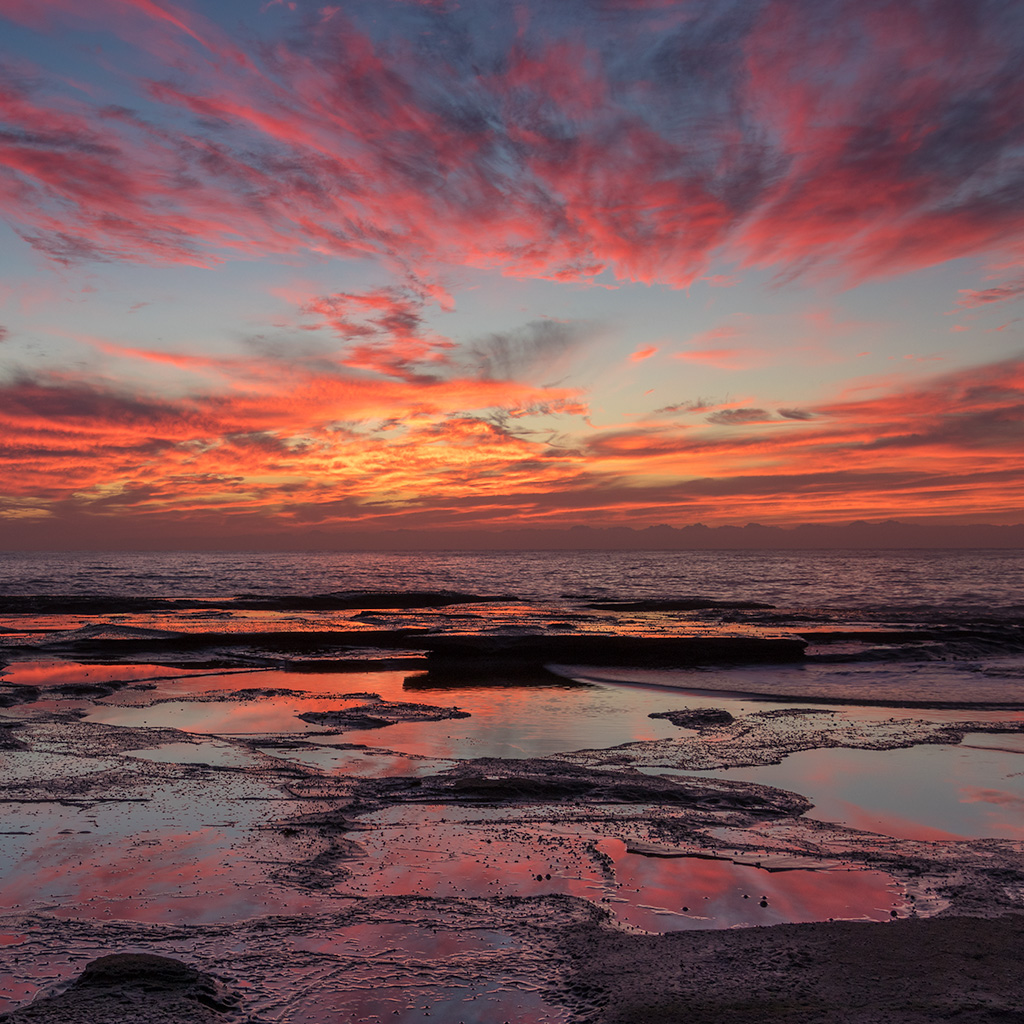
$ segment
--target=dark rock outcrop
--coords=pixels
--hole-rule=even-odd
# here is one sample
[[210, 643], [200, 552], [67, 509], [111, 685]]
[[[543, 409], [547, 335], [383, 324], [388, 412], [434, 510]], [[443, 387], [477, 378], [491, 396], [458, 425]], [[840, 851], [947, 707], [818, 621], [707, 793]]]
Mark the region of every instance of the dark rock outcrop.
[[652, 719], [665, 719], [677, 726], [701, 731], [732, 723], [734, 719], [733, 714], [723, 709], [707, 708], [685, 709], [674, 711], [650, 713], [648, 717]]
[[236, 1019], [241, 998], [217, 979], [175, 959], [151, 954], [120, 953], [105, 956], [91, 962], [66, 991], [58, 995], [42, 999], [0, 1017], [4, 1024], [170, 1024], [220, 1024], [227, 1019]]

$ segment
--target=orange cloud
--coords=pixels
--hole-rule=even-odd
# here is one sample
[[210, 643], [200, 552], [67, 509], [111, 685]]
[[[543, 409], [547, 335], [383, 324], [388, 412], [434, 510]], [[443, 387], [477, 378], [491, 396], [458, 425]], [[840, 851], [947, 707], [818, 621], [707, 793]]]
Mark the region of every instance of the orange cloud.
[[290, 522], [433, 526], [592, 522], [643, 525], [661, 522], [834, 521], [883, 515], [1019, 518], [1024, 418], [1024, 364], [1019, 360], [977, 367], [868, 397], [832, 401], [808, 410], [738, 407], [703, 414], [711, 422], [578, 434], [555, 427], [586, 411], [572, 392], [533, 388], [507, 380], [458, 378], [415, 384], [393, 377], [357, 378], [344, 365], [328, 376], [264, 356], [267, 364], [254, 375], [267, 380], [275, 366], [281, 370], [276, 390], [199, 395], [173, 401], [120, 394], [106, 386], [56, 377], [14, 380], [0, 394], [5, 478], [9, 481], [0, 515], [76, 522], [191, 521], [215, 513], [274, 530]]
[[708, 365], [718, 369], [731, 370], [749, 368], [748, 354], [745, 350], [734, 348], [714, 348], [674, 353], [674, 358], [685, 361]]
[[653, 345], [645, 345], [640, 347], [629, 356], [629, 362], [640, 362], [650, 358], [659, 351], [658, 347]]
[[[421, 4], [392, 5], [387, 19], [360, 21], [360, 4], [290, 21], [278, 39], [234, 38], [191, 8], [164, 0], [0, 0], [0, 15], [42, 35], [33, 51], [52, 63], [48, 44], [85, 27], [98, 44], [75, 59], [81, 83], [25, 64], [0, 78], [0, 202], [18, 234], [51, 262], [211, 265], [228, 259], [370, 260], [397, 285], [307, 295], [281, 332], [220, 356], [179, 344], [164, 352], [92, 339], [99, 363], [121, 380], [55, 366], [12, 373], [0, 386], [0, 456], [5, 484], [0, 515], [81, 524], [97, 521], [316, 523], [626, 522], [827, 519], [895, 514], [1020, 515], [1021, 362], [1012, 360], [908, 384], [906, 376], [862, 383], [811, 409], [750, 396], [734, 402], [678, 401], [623, 431], [580, 425], [588, 397], [556, 381], [593, 329], [541, 318], [457, 344], [433, 326], [453, 301], [443, 284], [468, 267], [561, 282], [612, 278], [678, 286], [733, 283], [708, 271], [715, 258], [771, 268], [781, 276], [830, 272], [856, 280], [1019, 247], [1024, 221], [1020, 198], [1019, 15], [1004, 3], [975, 19], [954, 3], [933, 9], [874, 0], [794, 0], [719, 6], [700, 23], [700, 52], [715, 54], [714, 69], [678, 57], [694, 9], [657, 0], [607, 0], [600, 18], [570, 18], [583, 8], [541, 5], [507, 32], [474, 32], [475, 5], [429, 13], [431, 36], [422, 35]], [[759, 366], [773, 356], [739, 328], [726, 325], [693, 338], [675, 358], [727, 370]], [[968, 309], [1016, 297], [1017, 281], [963, 293]], [[851, 329], [822, 314], [811, 320], [812, 341]], [[646, 344], [628, 358], [640, 363], [658, 350]], [[94, 57], [117, 48], [117, 69]]]

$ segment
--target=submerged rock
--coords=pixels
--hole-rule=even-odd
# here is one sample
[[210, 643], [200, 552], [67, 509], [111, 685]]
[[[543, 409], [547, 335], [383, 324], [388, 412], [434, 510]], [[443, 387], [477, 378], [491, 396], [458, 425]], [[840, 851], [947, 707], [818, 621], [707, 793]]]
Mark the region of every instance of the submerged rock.
[[775, 605], [759, 602], [739, 600], [721, 600], [699, 597], [688, 597], [679, 599], [593, 602], [586, 604], [588, 608], [603, 610], [647, 612], [678, 611], [684, 612], [706, 610], [775, 610]]

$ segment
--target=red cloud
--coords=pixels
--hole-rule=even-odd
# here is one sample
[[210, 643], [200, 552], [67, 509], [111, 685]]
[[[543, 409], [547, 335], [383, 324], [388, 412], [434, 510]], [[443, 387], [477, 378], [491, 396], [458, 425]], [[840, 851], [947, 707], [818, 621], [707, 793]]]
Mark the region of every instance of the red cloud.
[[690, 519], [745, 522], [751, 518], [805, 521], [840, 520], [880, 515], [951, 515], [993, 518], [1019, 517], [1021, 477], [1024, 467], [1020, 438], [1024, 433], [1024, 362], [1014, 360], [936, 377], [914, 388], [890, 389], [874, 398], [833, 402], [807, 410], [726, 409], [707, 417], [714, 425], [730, 425], [728, 432], [657, 426], [598, 434], [584, 448], [591, 471], [634, 481], [619, 498], [641, 489], [650, 495], [649, 480], [673, 481], [658, 488], [667, 507], [674, 498]]
[[[488, 32], [486, 46], [458, 61], [404, 45], [399, 18], [393, 35], [334, 17], [245, 52], [209, 21], [157, 0], [101, 0], [84, 6], [64, 0], [4, 1], [6, 16], [25, 22], [92, 22], [167, 60], [141, 88], [164, 115], [146, 122], [120, 107], [7, 88], [2, 112], [9, 125], [1, 155], [5, 207], [28, 240], [58, 260], [90, 258], [208, 263], [226, 255], [309, 252], [377, 256], [430, 282], [444, 264], [490, 267], [515, 275], [579, 281], [608, 270], [617, 278], [685, 285], [702, 275], [717, 250], [788, 273], [831, 267], [859, 277], [884, 274], [1017, 244], [1024, 222], [1016, 181], [1022, 137], [1013, 46], [1019, 27], [1011, 12], [971, 20], [953, 5], [937, 10], [850, 0], [769, 4], [749, 18], [720, 12], [702, 43], [718, 56], [715, 75], [691, 76], [684, 58], [671, 58], [676, 77], [663, 73], [669, 53], [688, 44], [685, 17], [668, 39], [655, 11], [608, 9], [570, 43], [525, 30], [505, 40]], [[627, 67], [620, 59], [623, 33], [637, 58]]]
[[738, 348], [715, 348], [675, 353], [674, 357], [681, 360], [709, 365], [715, 368], [728, 370], [745, 368], [748, 364], [745, 351]]
[[834, 32], [835, 5], [810, 18], [800, 4], [771, 3], [745, 43], [748, 97], [767, 128], [777, 134], [780, 171], [736, 243], [748, 262], [802, 269], [808, 260], [834, 259], [858, 277], [925, 266], [992, 248], [1017, 245], [1024, 222], [1024, 209], [1011, 192], [997, 156], [1019, 133], [1011, 112], [1018, 100], [1014, 78], [995, 71], [1015, 63], [1014, 34], [999, 38], [995, 24], [950, 8], [945, 17], [911, 6], [865, 4], [860, 11], [841, 4], [844, 33]]
[[742, 337], [742, 331], [735, 326], [725, 325], [702, 332], [691, 339], [691, 344], [696, 347], [684, 351], [673, 353], [673, 357], [679, 360], [701, 364], [724, 370], [748, 369], [763, 364], [770, 357], [769, 353], [747, 344], [722, 345], [717, 343], [733, 341]]
[[427, 379], [424, 367], [443, 368], [449, 363], [449, 353], [456, 347], [451, 340], [426, 330], [423, 325], [423, 299], [396, 288], [384, 288], [361, 294], [341, 293], [312, 300], [303, 311], [321, 317], [338, 337], [350, 343], [342, 360], [346, 366], [369, 370], [411, 381]]

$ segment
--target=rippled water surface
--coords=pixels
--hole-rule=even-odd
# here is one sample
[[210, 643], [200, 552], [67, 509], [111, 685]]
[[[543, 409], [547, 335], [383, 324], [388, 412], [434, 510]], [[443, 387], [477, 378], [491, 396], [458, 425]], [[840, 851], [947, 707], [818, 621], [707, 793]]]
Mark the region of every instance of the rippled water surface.
[[788, 606], [875, 609], [932, 606], [989, 612], [995, 607], [1011, 606], [1024, 610], [1024, 552], [995, 550], [927, 551], [655, 551], [318, 553], [0, 553], [0, 594], [88, 594], [178, 597], [226, 597], [241, 594], [292, 594], [371, 589], [408, 590], [457, 589], [500, 594], [513, 593], [532, 600], [553, 600], [564, 596], [623, 599], [701, 594], [723, 599], [749, 598]]

